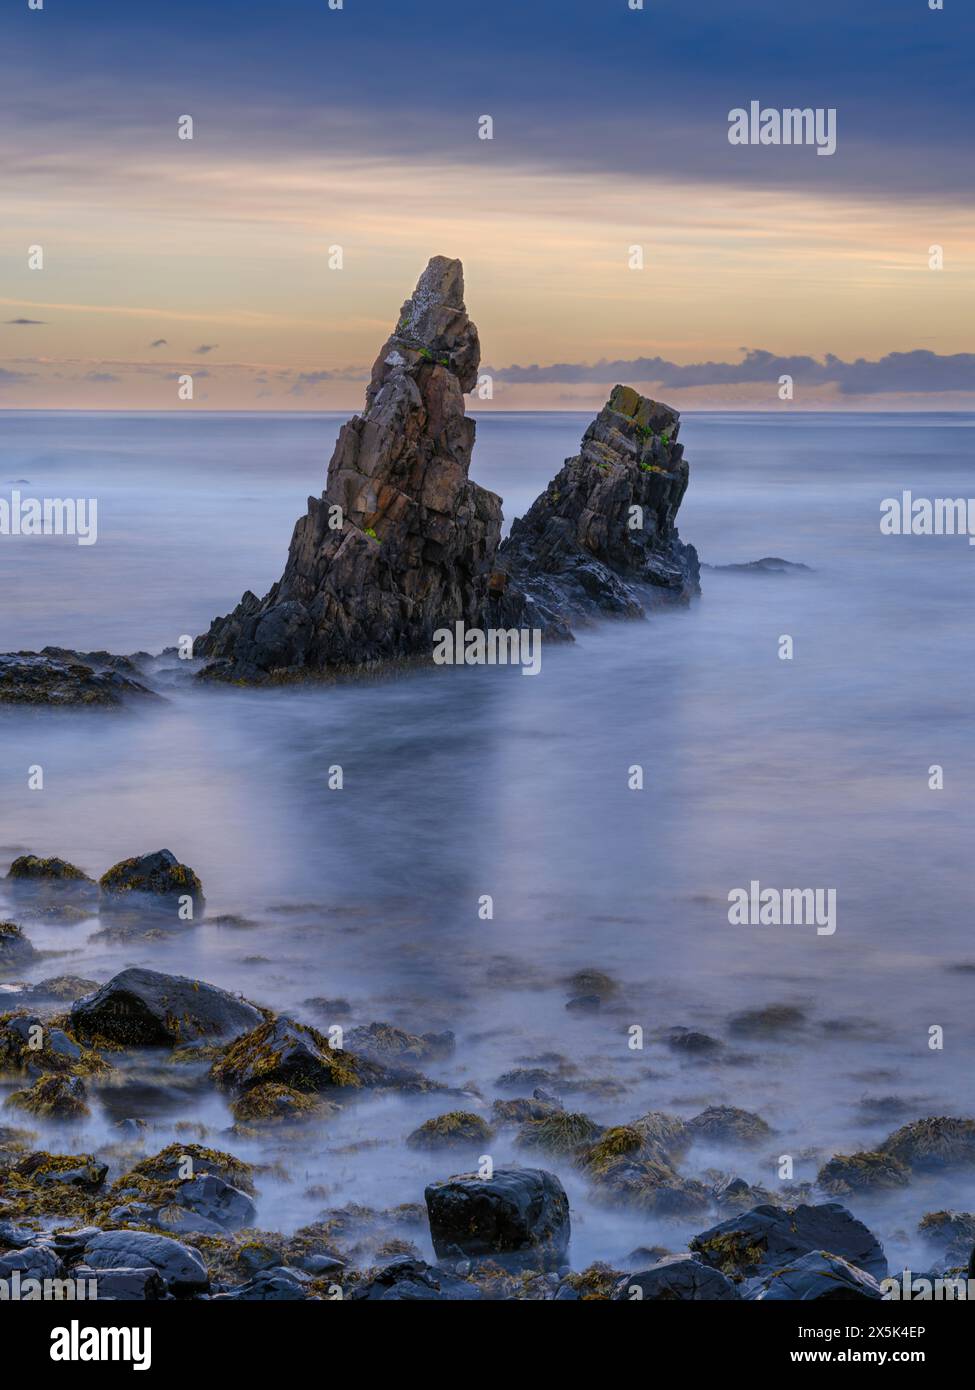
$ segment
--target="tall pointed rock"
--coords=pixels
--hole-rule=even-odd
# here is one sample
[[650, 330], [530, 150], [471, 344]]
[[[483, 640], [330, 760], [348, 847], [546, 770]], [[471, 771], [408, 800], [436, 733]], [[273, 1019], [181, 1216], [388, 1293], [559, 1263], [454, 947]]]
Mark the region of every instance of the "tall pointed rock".
[[435, 628], [461, 620], [479, 624], [491, 565], [500, 540], [501, 498], [468, 480], [476, 426], [465, 415], [463, 394], [475, 386], [480, 353], [477, 331], [465, 309], [462, 264], [438, 255], [427, 266], [373, 367], [364, 412], [343, 425], [328, 469], [325, 492], [296, 524], [284, 573], [263, 600], [248, 592], [230, 615], [216, 620], [195, 645], [196, 654], [210, 659], [207, 676], [246, 681], [281, 679], [431, 652]]

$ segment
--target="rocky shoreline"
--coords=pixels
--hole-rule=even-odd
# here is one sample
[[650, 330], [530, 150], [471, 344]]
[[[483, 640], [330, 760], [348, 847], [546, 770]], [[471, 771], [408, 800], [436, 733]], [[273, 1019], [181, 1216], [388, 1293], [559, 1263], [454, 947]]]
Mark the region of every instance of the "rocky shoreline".
[[[206, 981], [128, 966], [103, 984], [66, 975], [17, 986], [25, 969], [38, 974], [42, 961], [19, 925], [0, 927], [0, 982], [9, 1007], [0, 1017], [0, 1079], [8, 1086], [0, 1135], [0, 1279], [92, 1281], [99, 1298], [257, 1300], [747, 1300], [881, 1300], [890, 1270], [881, 1242], [842, 1202], [909, 1187], [934, 1172], [964, 1178], [975, 1165], [975, 1121], [936, 1115], [901, 1124], [872, 1150], [828, 1158], [813, 1181], [782, 1181], [768, 1188], [695, 1162], [696, 1146], [764, 1153], [771, 1172], [777, 1149], [774, 1119], [719, 1103], [687, 1117], [654, 1110], [602, 1124], [568, 1105], [561, 1092], [584, 1093], [564, 1059], [516, 1069], [496, 1078], [493, 1094], [436, 1080], [435, 1069], [458, 1049], [453, 1032], [416, 1034], [382, 1021], [349, 1028], [342, 1000], [308, 1000], [317, 1021], [279, 1012]], [[423, 1097], [430, 1116], [403, 1138], [407, 1148], [436, 1158], [443, 1174], [394, 1209], [323, 1206], [316, 1219], [288, 1235], [259, 1225], [262, 1182], [275, 1179], [275, 1163], [245, 1159], [235, 1149], [272, 1134], [288, 1149], [372, 1095]], [[111, 923], [121, 913], [131, 941], [187, 926], [186, 903], [201, 921], [207, 904], [198, 876], [167, 850], [122, 861], [96, 881], [66, 861], [21, 854], [4, 882], [28, 923], [75, 912]], [[230, 1123], [216, 1135], [187, 1120], [177, 1141], [153, 1146], [153, 1124], [136, 1110], [120, 1119], [98, 1152], [79, 1150], [72, 1141], [84, 1119], [110, 1100], [129, 1066], [139, 1067], [138, 1096], [170, 1084], [175, 1068], [225, 1107]], [[573, 1266], [571, 1189], [580, 1182], [596, 1206], [698, 1233], [669, 1246], [636, 1248], [620, 1263]], [[798, 1025], [796, 1011], [774, 1005], [730, 1018], [727, 1041], [675, 1026], [664, 1038], [672, 1052], [690, 1060]], [[929, 1277], [966, 1277], [975, 1240], [975, 1215], [932, 1210], [919, 1227], [933, 1254]], [[619, 986], [594, 968], [566, 980], [570, 1012], [610, 1006]], [[491, 1150], [501, 1141], [519, 1160], [495, 1164]]]

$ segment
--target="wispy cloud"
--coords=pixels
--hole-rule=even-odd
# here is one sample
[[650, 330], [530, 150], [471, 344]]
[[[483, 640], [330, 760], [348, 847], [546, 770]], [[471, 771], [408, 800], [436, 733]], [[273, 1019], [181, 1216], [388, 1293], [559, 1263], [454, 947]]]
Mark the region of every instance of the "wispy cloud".
[[44, 321], [22, 317], [7, 320], [5, 324], [16, 326], [40, 326], [46, 322]]

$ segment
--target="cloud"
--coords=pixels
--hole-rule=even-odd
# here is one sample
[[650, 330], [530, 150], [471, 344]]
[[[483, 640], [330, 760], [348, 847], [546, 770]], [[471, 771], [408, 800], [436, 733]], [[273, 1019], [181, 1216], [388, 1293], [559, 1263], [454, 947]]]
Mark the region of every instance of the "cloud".
[[7, 385], [18, 384], [28, 379], [31, 374], [27, 374], [10, 370], [0, 367], [0, 386]]
[[220, 345], [216, 344], [202, 344], [193, 350], [196, 355], [205, 355], [216, 349]]
[[889, 353], [873, 361], [861, 357], [850, 362], [828, 353], [822, 361], [807, 355], [784, 356], [761, 349], [742, 349], [744, 359], [737, 363], [711, 361], [681, 365], [660, 357], [602, 360], [595, 363], [558, 363], [547, 366], [512, 366], [491, 372], [498, 381], [522, 385], [600, 383], [638, 381], [676, 389], [776, 382], [784, 374], [803, 384], [836, 385], [842, 394], [859, 395], [901, 392], [936, 393], [951, 391], [975, 391], [975, 353], [944, 355], [921, 349]]
[[149, 346], [152, 349], [168, 346], [168, 341], [164, 338], [159, 338], [150, 343]]
[[117, 382], [121, 379], [113, 373], [92, 371], [83, 376], [85, 381], [96, 383], [110, 383]]
[[35, 320], [21, 317], [5, 321], [7, 325], [24, 326], [38, 326], [43, 325], [46, 321]]

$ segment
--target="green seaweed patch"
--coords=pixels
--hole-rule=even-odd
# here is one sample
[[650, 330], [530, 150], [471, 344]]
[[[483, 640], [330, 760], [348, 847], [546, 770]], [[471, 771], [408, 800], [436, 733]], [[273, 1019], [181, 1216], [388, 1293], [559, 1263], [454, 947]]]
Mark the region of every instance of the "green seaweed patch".
[[465, 1148], [489, 1142], [493, 1135], [492, 1127], [480, 1116], [472, 1112], [454, 1111], [429, 1119], [409, 1135], [406, 1141], [408, 1147], [418, 1150], [430, 1150], [448, 1148]]

